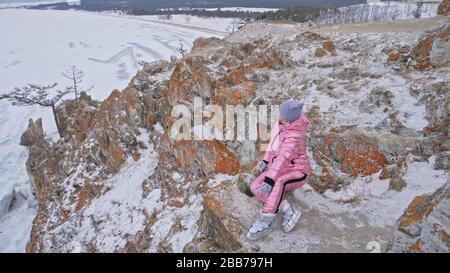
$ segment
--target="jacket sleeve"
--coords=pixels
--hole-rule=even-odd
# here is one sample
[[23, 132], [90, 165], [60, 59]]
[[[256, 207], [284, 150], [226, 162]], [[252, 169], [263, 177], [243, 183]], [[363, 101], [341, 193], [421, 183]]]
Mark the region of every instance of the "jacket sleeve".
[[264, 155], [263, 158], [263, 160], [267, 163], [269, 163], [271, 158], [272, 152], [273, 151], [267, 150]]
[[291, 135], [286, 138], [281, 144], [277, 157], [273, 159], [273, 161], [268, 167], [268, 171], [266, 176], [270, 178], [274, 181], [276, 181], [279, 175], [281, 170], [294, 158], [298, 147], [301, 141], [301, 135]]

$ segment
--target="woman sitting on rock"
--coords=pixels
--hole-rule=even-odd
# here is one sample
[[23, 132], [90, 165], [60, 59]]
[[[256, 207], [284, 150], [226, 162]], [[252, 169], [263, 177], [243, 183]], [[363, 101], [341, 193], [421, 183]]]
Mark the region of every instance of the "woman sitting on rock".
[[266, 152], [263, 159], [256, 166], [259, 176], [251, 183], [250, 188], [253, 194], [264, 204], [259, 218], [248, 230], [247, 237], [252, 240], [258, 239], [269, 233], [272, 227], [277, 213], [281, 212], [283, 214], [282, 227], [283, 231], [288, 232], [294, 228], [301, 215], [299, 210], [285, 199], [285, 192], [294, 190], [303, 186], [306, 182], [307, 177], [310, 173], [310, 163], [306, 151], [305, 132], [309, 122], [305, 115], [302, 113], [303, 103], [298, 101], [291, 100], [281, 103], [280, 110], [280, 121], [272, 127], [271, 138]]

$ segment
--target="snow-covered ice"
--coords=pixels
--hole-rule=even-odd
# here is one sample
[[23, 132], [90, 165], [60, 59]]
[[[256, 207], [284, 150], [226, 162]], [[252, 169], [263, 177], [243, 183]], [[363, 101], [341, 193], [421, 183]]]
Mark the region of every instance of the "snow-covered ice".
[[[4, 1], [0, 1], [0, 9], [5, 8], [17, 8], [34, 6], [44, 4], [51, 4], [60, 2], [64, 2], [61, 0], [33, 0], [35, 1], [29, 0], [2, 0]], [[66, 2], [70, 2], [75, 0], [69, 0]]]
[[100, 14], [110, 16], [117, 16], [123, 18], [127, 18], [137, 20], [153, 22], [160, 22], [164, 24], [180, 26], [184, 26], [190, 28], [194, 28], [209, 32], [224, 34], [233, 30], [233, 24], [240, 21], [234, 18], [205, 17], [192, 16], [192, 15], [179, 14], [171, 15], [171, 19], [165, 19], [165, 16], [151, 15], [139, 15], [141, 16], [123, 14], [123, 12], [117, 11], [104, 11]]

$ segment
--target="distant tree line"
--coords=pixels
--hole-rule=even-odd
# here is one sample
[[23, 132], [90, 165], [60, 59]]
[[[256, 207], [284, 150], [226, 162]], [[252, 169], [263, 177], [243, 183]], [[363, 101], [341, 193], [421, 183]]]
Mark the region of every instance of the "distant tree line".
[[266, 12], [262, 14], [262, 19], [271, 20], [285, 20], [299, 22], [306, 22], [310, 20], [313, 21], [320, 15], [320, 11], [324, 8], [308, 7], [290, 7], [282, 9], [276, 11], [272, 11]]
[[[176, 8], [166, 9], [120, 9], [123, 13], [130, 15], [157, 15], [161, 19], [171, 20], [172, 15], [185, 15], [201, 17], [237, 18], [244, 20], [246, 19], [255, 20], [286, 20], [298, 22], [305, 22], [309, 20], [315, 21], [313, 20], [319, 16], [321, 10], [326, 8], [306, 7], [286, 7], [288, 8], [283, 8], [276, 11], [258, 12], [229, 10], [223, 10], [219, 8], [215, 9], [207, 9], [203, 8], [199, 9], [180, 9]], [[109, 9], [112, 10], [120, 11], [118, 9]]]
[[81, 7], [85, 9], [98, 10], [149, 10], [171, 8], [179, 8], [183, 7], [198, 8], [209, 8], [232, 7], [245, 7], [278, 8], [285, 8], [294, 6], [315, 7], [327, 7], [329, 8], [355, 4], [366, 3], [366, 0], [167, 0], [163, 1], [159, 0], [81, 0]]
[[[366, 3], [366, 0], [189, 0], [168, 0], [164, 1], [156, 0], [81, 0], [81, 5], [77, 7], [73, 6], [69, 6], [65, 3], [51, 4], [40, 5], [34, 8], [48, 8], [61, 9], [76, 8], [93, 11], [121, 11], [130, 15], [157, 15], [171, 18], [171, 15], [178, 15], [182, 14], [203, 17], [237, 18], [255, 20], [286, 20], [300, 22], [304, 22], [310, 20], [314, 21], [319, 15], [321, 10], [326, 9], [332, 9], [341, 6]], [[238, 10], [224, 10], [223, 7], [251, 7], [280, 8], [276, 11], [269, 11], [264, 13]]]
[[289, 7], [273, 11], [261, 12], [239, 11], [226, 10], [216, 9], [212, 10], [200, 9], [193, 9], [189, 10], [183, 9], [177, 9], [177, 8], [168, 10], [154, 9], [136, 9], [122, 10], [125, 14], [132, 15], [157, 15], [159, 19], [171, 20], [173, 15], [184, 15], [202, 17], [238, 18], [245, 20], [286, 20], [298, 22], [304, 22], [316, 19], [324, 8], [304, 7]]
[[150, 10], [134, 9], [129, 10], [124, 11], [130, 15], [153, 15], [164, 16], [168, 19], [172, 18], [167, 15], [178, 15], [182, 14], [187, 15], [202, 17], [213, 17], [228, 18], [253, 19], [257, 20], [262, 18], [262, 12], [237, 11], [233, 11], [217, 9], [213, 10], [199, 9], [194, 9], [190, 10], [178, 9], [164, 10], [158, 9]]

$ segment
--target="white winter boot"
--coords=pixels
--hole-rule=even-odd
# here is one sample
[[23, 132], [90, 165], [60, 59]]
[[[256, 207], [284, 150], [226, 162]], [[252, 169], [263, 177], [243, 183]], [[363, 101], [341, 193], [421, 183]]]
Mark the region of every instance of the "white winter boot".
[[276, 214], [273, 214], [261, 212], [259, 219], [252, 225], [248, 231], [247, 236], [248, 239], [252, 240], [256, 240], [261, 238], [268, 234], [271, 230], [276, 216]]
[[295, 207], [294, 205], [290, 204], [287, 200], [283, 200], [281, 204], [280, 205], [281, 211], [283, 214], [282, 224], [282, 228], [284, 232], [290, 232], [295, 226], [301, 216], [301, 214], [300, 210]]

